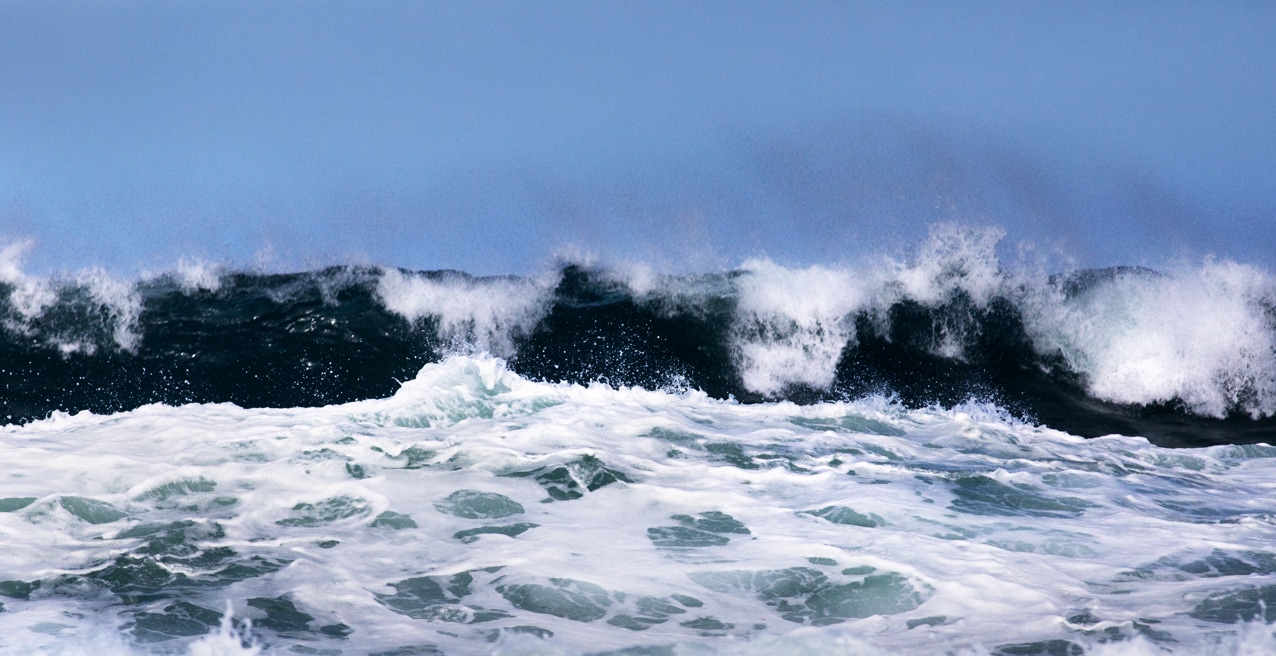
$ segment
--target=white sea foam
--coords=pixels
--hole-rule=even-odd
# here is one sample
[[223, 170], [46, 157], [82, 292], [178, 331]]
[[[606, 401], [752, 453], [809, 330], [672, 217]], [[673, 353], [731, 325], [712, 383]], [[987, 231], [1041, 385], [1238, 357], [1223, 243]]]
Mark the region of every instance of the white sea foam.
[[[291, 648], [375, 652], [430, 644], [447, 653], [584, 653], [635, 646], [678, 645], [678, 653], [989, 653], [997, 646], [1064, 639], [1107, 655], [1261, 653], [1273, 645], [1268, 626], [1230, 624], [1225, 611], [1261, 612], [1247, 592], [1276, 586], [1271, 486], [1276, 450], [1263, 446], [1171, 451], [1126, 436], [1087, 440], [1005, 419], [992, 406], [907, 410], [884, 399], [802, 406], [786, 403], [744, 405], [683, 393], [531, 382], [491, 358], [456, 357], [427, 366], [392, 398], [323, 408], [243, 409], [230, 405], [149, 406], [111, 416], [56, 413], [47, 420], [0, 428], [0, 504], [1, 581], [39, 582], [28, 595], [0, 597], [0, 653], [72, 653], [87, 640], [150, 622], [148, 630], [193, 631], [155, 644], [129, 643], [127, 649], [249, 654], [226, 622], [163, 623], [167, 606], [179, 600], [216, 617], [229, 603], [235, 617], [252, 621], [261, 650], [287, 654]], [[144, 573], [120, 558], [148, 559], [205, 583], [160, 585], [160, 597], [123, 600], [110, 586]], [[211, 584], [222, 566], [258, 567], [278, 562], [246, 578]], [[460, 512], [451, 500], [461, 491], [490, 500]]]
[[427, 317], [436, 321], [439, 337], [447, 346], [459, 352], [488, 352], [501, 356], [513, 355], [515, 337], [530, 331], [549, 309], [549, 294], [553, 286], [544, 280], [517, 278], [474, 278], [461, 274], [414, 274], [386, 268], [379, 279], [377, 291], [386, 308], [413, 322]]
[[[50, 656], [138, 656], [151, 651], [132, 644], [111, 626], [84, 628], [50, 621], [45, 626], [35, 625], [33, 629], [43, 629], [59, 640], [36, 647], [29, 643], [24, 645], [21, 640], [8, 640], [0, 637], [0, 654], [46, 654]], [[246, 628], [232, 625], [233, 615], [229, 607], [217, 629], [191, 643], [183, 653], [189, 656], [258, 656], [263, 653], [263, 648], [251, 634], [251, 622]], [[66, 636], [57, 635], [69, 629], [73, 630]]]
[[257, 656], [263, 652], [258, 640], [252, 635], [251, 620], [247, 620], [242, 626], [235, 626], [234, 621], [233, 605], [227, 602], [220, 624], [216, 630], [190, 644], [187, 654], [191, 656]]

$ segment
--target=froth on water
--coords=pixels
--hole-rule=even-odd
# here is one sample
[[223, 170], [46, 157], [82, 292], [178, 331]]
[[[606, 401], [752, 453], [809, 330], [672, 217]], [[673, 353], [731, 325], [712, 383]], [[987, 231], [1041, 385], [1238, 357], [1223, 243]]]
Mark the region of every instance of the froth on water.
[[391, 397], [315, 408], [247, 409], [228, 404], [145, 407], [113, 415], [64, 414], [4, 429], [0, 445], [7, 467], [0, 484], [0, 537], [8, 547], [0, 571], [0, 651], [73, 652], [105, 636], [122, 653], [551, 653], [819, 653], [1203, 653], [1270, 646], [1276, 586], [1276, 553], [1272, 553], [1271, 446], [1243, 445], [1169, 451], [1132, 436], [1086, 439], [1023, 422], [990, 403], [911, 409], [884, 395], [843, 402], [742, 404], [689, 390], [679, 392], [531, 381], [491, 357], [452, 356], [425, 366]]
[[937, 224], [909, 256], [793, 269], [759, 258], [728, 271], [665, 276], [641, 265], [609, 267], [569, 263], [540, 277], [480, 277], [452, 271], [416, 272], [380, 267], [340, 267], [290, 274], [232, 271], [201, 263], [184, 263], [172, 272], [125, 283], [97, 270], [44, 279], [22, 273], [20, 247], [11, 245], [0, 259], [0, 339], [7, 356], [0, 372], [11, 391], [0, 416], [22, 423], [56, 410], [114, 412], [150, 403], [230, 402], [253, 407], [312, 406], [386, 396], [423, 364], [454, 354], [491, 354], [506, 358], [513, 370], [537, 380], [706, 391], [710, 396], [748, 401], [823, 401], [892, 394], [908, 407], [953, 406], [973, 399], [990, 402], [1031, 421], [1083, 435], [1130, 434], [1179, 445], [1270, 440], [1276, 405], [1276, 293], [1272, 274], [1249, 265], [1212, 260], [1155, 271], [1141, 266], [1056, 272], [1000, 256], [1002, 230]]

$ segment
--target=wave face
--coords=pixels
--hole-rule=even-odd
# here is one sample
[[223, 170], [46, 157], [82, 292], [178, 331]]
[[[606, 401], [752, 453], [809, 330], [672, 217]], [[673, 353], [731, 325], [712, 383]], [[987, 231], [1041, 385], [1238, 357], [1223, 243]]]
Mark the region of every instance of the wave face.
[[488, 353], [505, 358], [514, 372], [533, 380], [707, 392], [713, 398], [811, 403], [886, 395], [911, 408], [988, 401], [1026, 420], [1082, 436], [1133, 434], [1170, 447], [1271, 441], [1276, 433], [1276, 284], [1267, 272], [1225, 261], [1161, 272], [1129, 266], [1049, 275], [1005, 266], [995, 254], [1001, 232], [942, 226], [910, 258], [862, 267], [787, 269], [767, 261], [750, 261], [734, 271], [707, 275], [659, 275], [638, 267], [603, 268], [572, 264], [541, 278], [477, 277], [458, 272], [342, 267], [292, 274], [262, 274], [193, 266], [126, 284], [95, 271], [68, 278], [35, 279], [11, 262], [0, 270], [0, 419], [20, 424], [60, 411], [117, 412], [149, 404], [234, 403], [243, 407], [315, 407], [391, 395], [423, 365], [450, 355]]

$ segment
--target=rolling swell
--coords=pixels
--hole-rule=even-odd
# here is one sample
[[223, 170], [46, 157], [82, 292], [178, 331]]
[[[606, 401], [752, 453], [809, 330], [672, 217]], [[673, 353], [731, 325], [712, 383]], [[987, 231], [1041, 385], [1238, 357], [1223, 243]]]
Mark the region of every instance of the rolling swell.
[[62, 293], [56, 305], [26, 324], [9, 323], [0, 342], [0, 385], [4, 391], [0, 417], [15, 423], [45, 417], [52, 411], [112, 413], [151, 403], [170, 404], [231, 402], [245, 407], [315, 406], [392, 395], [401, 380], [410, 379], [423, 364], [440, 358], [430, 343], [401, 318], [385, 310], [376, 299], [371, 273], [335, 268], [315, 273], [279, 275], [229, 274], [216, 290], [183, 288], [169, 280], [139, 284], [140, 310], [130, 328], [137, 337], [133, 348], [124, 348], [102, 327], [108, 317], [78, 290]]
[[[898, 294], [820, 324], [745, 313], [742, 286], [753, 273], [744, 271], [676, 280], [677, 293], [664, 288], [641, 293], [609, 273], [571, 265], [536, 293], [519, 279], [474, 277], [454, 272], [399, 272], [343, 267], [293, 274], [228, 273], [202, 288], [170, 276], [137, 283], [124, 300], [111, 301], [87, 282], [64, 282], [35, 310], [22, 304], [22, 288], [0, 282], [0, 420], [22, 424], [56, 411], [110, 413], [145, 405], [230, 402], [246, 407], [305, 407], [389, 396], [425, 364], [462, 349], [496, 351], [519, 375], [536, 380], [701, 390], [715, 397], [757, 402], [782, 399], [803, 403], [842, 400], [876, 394], [895, 396], [904, 406], [956, 405], [973, 399], [990, 402], [1031, 421], [1086, 437], [1115, 433], [1141, 435], [1164, 447], [1274, 441], [1276, 420], [1233, 408], [1223, 417], [1201, 416], [1176, 398], [1142, 404], [1097, 399], [1061, 350], [1043, 348], [1025, 315], [1023, 298], [1011, 287], [983, 299], [960, 286], [925, 301]], [[831, 381], [823, 385], [799, 378], [769, 389], [747, 384], [741, 353], [749, 344], [810, 357], [811, 339], [834, 340]], [[396, 310], [388, 284], [426, 285], [436, 303], [461, 293], [455, 305], [472, 307], [475, 290], [488, 294], [515, 282], [523, 319], [498, 321], [473, 314]], [[1052, 279], [1049, 284], [1067, 299], [1081, 297], [1100, 286], [1159, 275], [1141, 269], [1106, 269]]]

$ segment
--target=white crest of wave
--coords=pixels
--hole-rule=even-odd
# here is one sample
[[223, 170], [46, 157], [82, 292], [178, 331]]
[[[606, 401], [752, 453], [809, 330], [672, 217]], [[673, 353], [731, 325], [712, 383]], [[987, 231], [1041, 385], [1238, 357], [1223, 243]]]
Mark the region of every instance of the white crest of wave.
[[[25, 257], [34, 244], [30, 241], [19, 241], [0, 248], [0, 282], [13, 286], [8, 300], [19, 316], [5, 322], [5, 328], [23, 335], [32, 335], [33, 323], [59, 302], [64, 294], [74, 294], [78, 291], [87, 295], [111, 330], [114, 340], [122, 349], [133, 351], [140, 340], [136, 330], [143, 303], [134, 283], [122, 281], [99, 268], [83, 269], [68, 279], [38, 278], [27, 274], [21, 269]], [[48, 336], [63, 353], [92, 352], [97, 345], [73, 335]]]
[[35, 245], [30, 239], [11, 243], [0, 249], [0, 281], [14, 287], [9, 301], [14, 308], [23, 318], [28, 320], [38, 316], [57, 300], [56, 288], [46, 279], [41, 279], [30, 276], [23, 271], [22, 266], [28, 253]]
[[852, 313], [864, 306], [872, 289], [850, 272], [816, 266], [797, 270], [786, 269], [767, 260], [750, 260], [742, 266], [744, 274], [737, 282], [738, 294], [735, 322], [732, 328], [738, 370], [746, 389], [773, 396], [789, 385], [800, 384], [821, 388], [832, 384], [843, 347], [856, 338]]
[[926, 305], [934, 305], [948, 300], [958, 291], [966, 293], [977, 305], [985, 305], [1003, 290], [1005, 277], [996, 250], [1006, 231], [995, 227], [971, 227], [946, 223], [931, 226], [927, 240], [922, 243], [908, 261], [887, 260], [885, 276], [894, 297], [885, 299], [889, 302], [904, 298]]
[[457, 273], [429, 274], [413, 274], [394, 269], [385, 269], [378, 282], [377, 292], [386, 308], [412, 322], [429, 317], [436, 321], [439, 339], [450, 349], [461, 352], [488, 352], [502, 357], [514, 354], [514, 337], [529, 332], [549, 309], [551, 287], [542, 281], [519, 278], [475, 278]]
[[[741, 267], [745, 274], [737, 283], [738, 303], [733, 331], [738, 369], [746, 389], [768, 395], [779, 394], [786, 386], [799, 384], [825, 389], [833, 382], [843, 348], [856, 343], [855, 313], [868, 310], [882, 324], [887, 308], [905, 299], [932, 306], [949, 300], [960, 291], [982, 306], [1004, 289], [1004, 277], [995, 251], [1005, 232], [998, 228], [974, 228], [950, 224], [933, 225], [928, 238], [906, 262], [891, 259], [856, 270], [815, 267], [788, 270], [768, 260], [749, 260]], [[960, 356], [959, 335], [945, 335], [943, 356]]]
[[[1221, 418], [1237, 408], [1255, 417], [1276, 414], [1276, 278], [1260, 269], [1228, 261], [1207, 260], [1199, 266], [1173, 268], [1171, 275], [1116, 273], [1077, 291], [1002, 264], [996, 251], [1005, 234], [1001, 229], [944, 224], [932, 226], [929, 236], [906, 260], [890, 259], [856, 269], [811, 268], [790, 270], [766, 260], [748, 260], [737, 283], [738, 307], [731, 331], [741, 380], [749, 390], [772, 396], [795, 384], [824, 388], [833, 382], [842, 349], [856, 344], [855, 314], [871, 318], [879, 329], [889, 329], [887, 310], [905, 300], [933, 308], [963, 296], [980, 309], [999, 296], [1017, 305], [1037, 353], [1061, 355], [1094, 397], [1115, 403], [1146, 404], [1179, 401], [1196, 414]], [[936, 355], [962, 359], [969, 325], [958, 317], [936, 327]]]
[[223, 278], [229, 270], [226, 264], [207, 261], [199, 258], [188, 258], [179, 258], [171, 269], [157, 272], [145, 271], [140, 275], [141, 282], [148, 283], [163, 280], [175, 285], [187, 294], [202, 292], [217, 292], [222, 288]]
[[179, 260], [177, 265], [173, 272], [174, 278], [185, 292], [190, 293], [200, 291], [216, 292], [222, 287], [222, 279], [225, 269], [223, 265], [211, 263], [197, 259], [188, 259], [184, 258]]
[[1272, 312], [1276, 305], [1276, 281], [1270, 275], [1252, 267], [1229, 262], [1208, 261], [1201, 267], [1180, 269], [1172, 275], [1122, 275], [1066, 299], [1058, 289], [1024, 305], [1024, 316], [1040, 352], [1059, 351], [1073, 369], [1083, 374], [1092, 395], [1112, 402], [1145, 404], [1179, 399], [1196, 414], [1221, 417], [1235, 407], [1257, 416], [1276, 413], [1276, 339]]
[[77, 285], [87, 290], [92, 298], [105, 311], [113, 329], [113, 336], [116, 343], [122, 348], [129, 351], [135, 350], [140, 339], [137, 329], [142, 307], [142, 300], [134, 283], [123, 281], [113, 277], [104, 270], [95, 268], [78, 272], [75, 281]]

